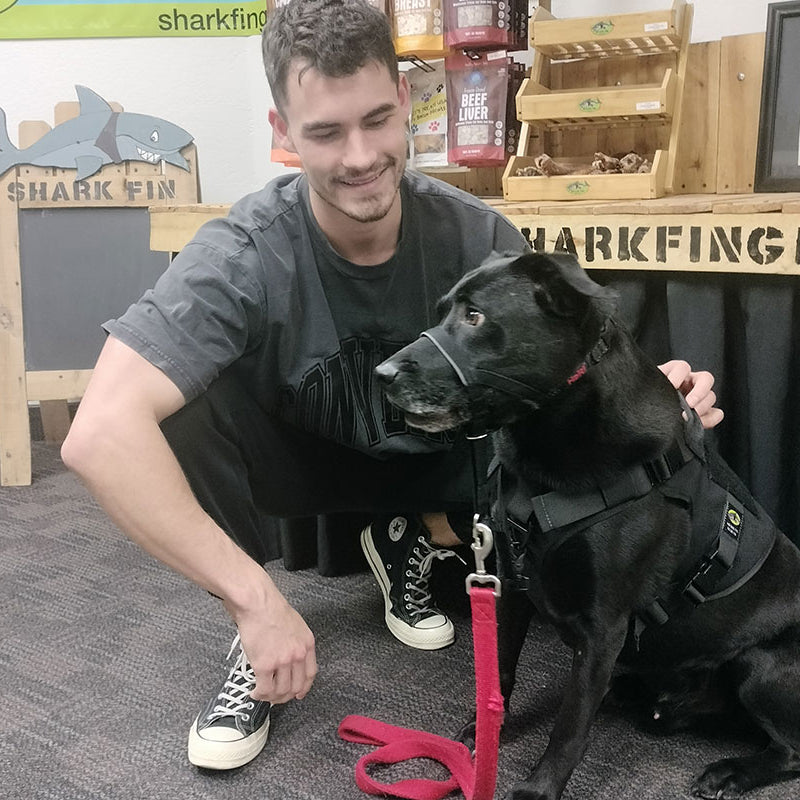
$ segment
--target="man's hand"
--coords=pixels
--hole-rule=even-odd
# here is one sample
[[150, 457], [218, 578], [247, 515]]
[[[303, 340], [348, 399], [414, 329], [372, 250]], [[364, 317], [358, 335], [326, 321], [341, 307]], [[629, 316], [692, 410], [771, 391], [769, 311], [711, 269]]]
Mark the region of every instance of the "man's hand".
[[256, 684], [251, 696], [256, 700], [266, 700], [275, 704], [305, 697], [309, 691], [317, 673], [314, 636], [303, 619], [277, 591], [270, 599], [269, 609], [237, 615], [236, 620], [244, 651], [256, 677]]
[[705, 371], [693, 372], [687, 362], [679, 360], [673, 360], [659, 366], [661, 370], [671, 382], [673, 386], [685, 396], [688, 405], [696, 411], [704, 428], [711, 429], [721, 422], [724, 416], [724, 412], [715, 406], [717, 398], [713, 390], [714, 378], [710, 372]]

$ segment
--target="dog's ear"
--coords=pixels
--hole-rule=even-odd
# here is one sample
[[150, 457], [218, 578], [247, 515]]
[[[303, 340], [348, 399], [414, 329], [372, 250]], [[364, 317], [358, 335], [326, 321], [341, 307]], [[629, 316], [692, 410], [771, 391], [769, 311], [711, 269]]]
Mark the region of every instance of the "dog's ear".
[[617, 296], [615, 292], [594, 282], [580, 265], [575, 257], [566, 253], [534, 253], [521, 256], [511, 265], [513, 270], [525, 274], [535, 285], [534, 296], [541, 306], [560, 316], [574, 316], [583, 313], [591, 301], [605, 316], [613, 313], [616, 308]]

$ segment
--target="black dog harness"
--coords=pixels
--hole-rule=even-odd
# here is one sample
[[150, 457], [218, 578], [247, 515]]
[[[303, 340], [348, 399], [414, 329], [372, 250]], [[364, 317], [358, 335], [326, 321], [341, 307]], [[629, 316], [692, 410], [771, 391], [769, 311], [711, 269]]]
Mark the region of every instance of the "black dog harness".
[[[614, 481], [583, 492], [543, 492], [534, 495], [495, 459], [488, 471], [477, 466], [482, 448], [473, 448], [476, 509], [490, 508], [489, 494], [493, 495], [491, 517], [503, 535], [497, 537], [498, 556], [508, 569], [512, 589], [528, 589], [528, 570], [568, 537], [622, 511], [630, 503], [655, 489], [690, 510], [692, 528], [689, 546], [667, 589], [635, 612], [634, 625], [636, 640], [648, 624], [664, 624], [672, 617], [701, 604], [731, 594], [756, 574], [770, 553], [778, 534], [774, 523], [732, 471], [713, 451], [706, 452], [700, 420], [680, 394], [684, 424], [673, 443], [657, 459], [636, 465]], [[597, 343], [564, 384], [548, 392], [485, 369], [473, 367], [468, 352], [440, 325], [422, 333], [448, 362], [471, 397], [475, 386], [488, 386], [520, 398], [538, 403], [552, 398], [579, 379], [609, 351], [608, 333], [614, 322], [609, 318], [604, 324]], [[475, 440], [487, 436], [485, 425], [473, 425], [466, 436]]]
[[508, 471], [497, 465], [492, 475], [497, 494], [493, 515], [504, 533], [505, 557], [515, 589], [528, 589], [528, 571], [541, 562], [545, 555], [569, 537], [623, 511], [630, 503], [654, 490], [687, 507], [691, 517], [691, 536], [689, 546], [675, 572], [675, 578], [663, 592], [635, 612], [635, 632], [637, 639], [646, 625], [659, 625], [701, 604], [731, 594], [755, 575], [770, 553], [778, 533], [774, 523], [727, 465], [713, 453], [706, 453], [702, 439], [702, 426], [696, 414], [690, 410], [681, 396], [686, 421], [680, 434], [668, 449], [657, 459], [634, 466], [616, 481], [585, 492], [547, 492], [533, 495]]

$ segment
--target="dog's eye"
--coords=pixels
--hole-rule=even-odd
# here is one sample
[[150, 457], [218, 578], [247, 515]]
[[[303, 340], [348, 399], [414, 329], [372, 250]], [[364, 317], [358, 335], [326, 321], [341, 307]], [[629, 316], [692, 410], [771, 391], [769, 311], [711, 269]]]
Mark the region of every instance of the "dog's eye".
[[466, 323], [472, 326], [479, 326], [484, 320], [484, 315], [476, 309], [472, 308], [467, 308], [464, 317]]

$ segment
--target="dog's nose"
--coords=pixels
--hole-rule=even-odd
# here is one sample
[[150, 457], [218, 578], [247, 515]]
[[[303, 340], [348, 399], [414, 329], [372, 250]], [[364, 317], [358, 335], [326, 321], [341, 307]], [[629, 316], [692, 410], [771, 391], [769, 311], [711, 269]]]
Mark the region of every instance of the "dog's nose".
[[375, 369], [375, 373], [380, 383], [387, 385], [391, 384], [400, 372], [395, 363], [390, 360], [387, 360], [378, 365]]

